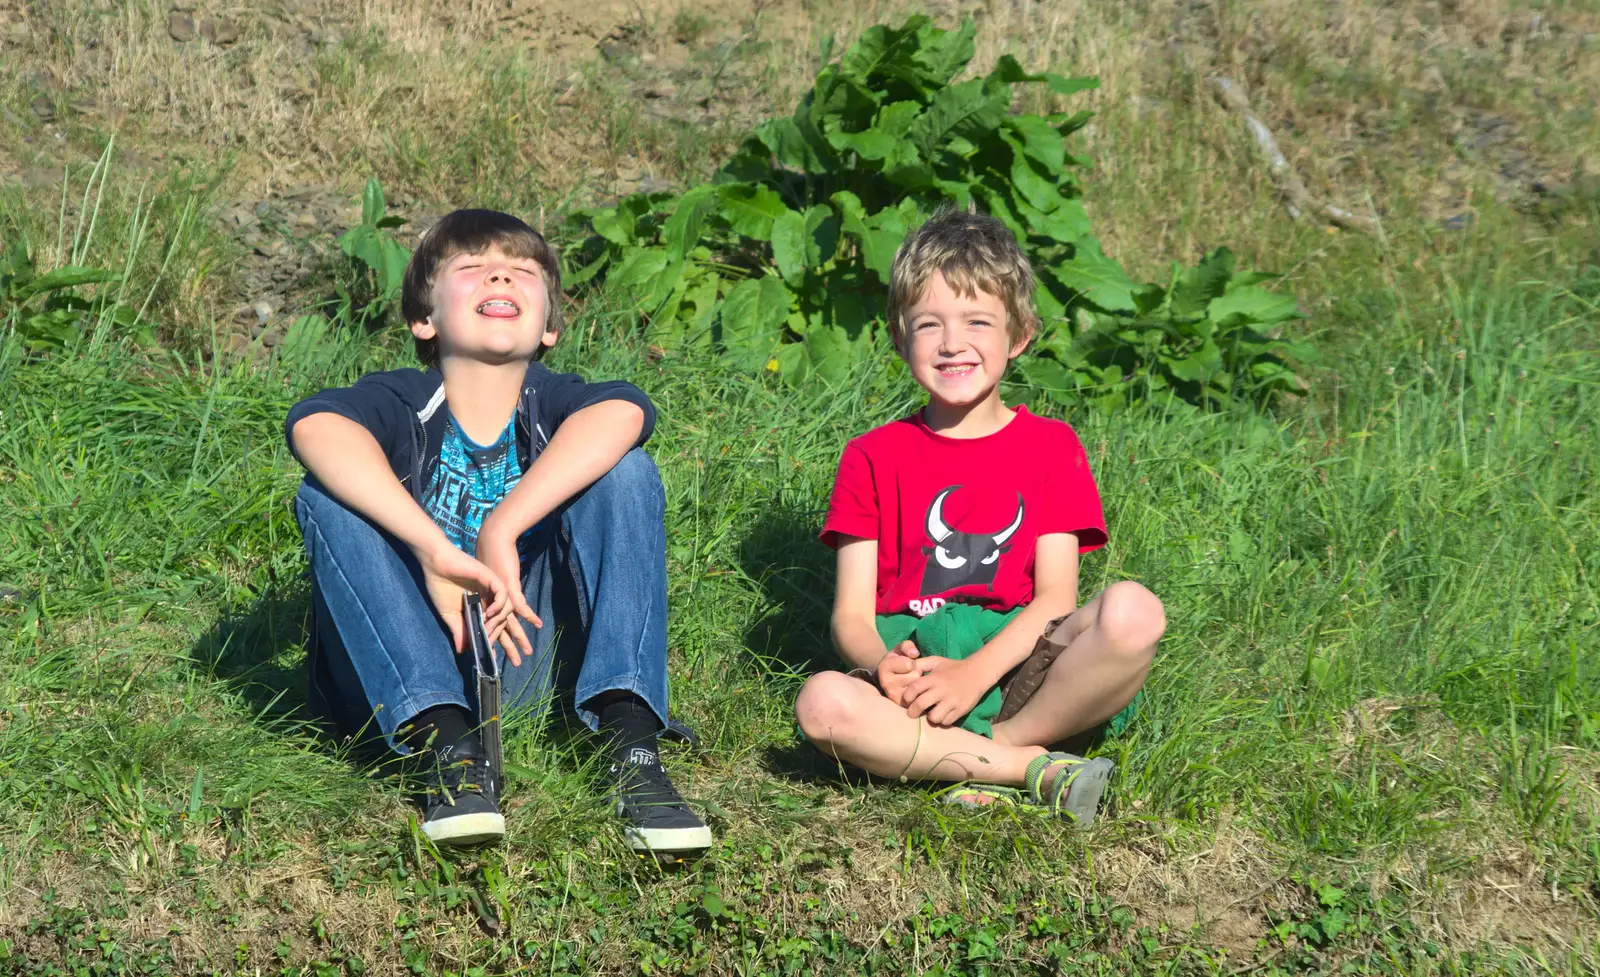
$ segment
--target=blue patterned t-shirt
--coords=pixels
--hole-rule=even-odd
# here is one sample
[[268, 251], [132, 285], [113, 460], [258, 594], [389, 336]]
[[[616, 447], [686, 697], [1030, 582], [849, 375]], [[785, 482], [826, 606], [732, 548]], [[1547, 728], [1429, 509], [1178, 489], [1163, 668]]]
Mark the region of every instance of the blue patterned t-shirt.
[[513, 419], [490, 446], [478, 446], [461, 428], [452, 415], [448, 420], [439, 460], [423, 498], [423, 507], [455, 546], [469, 554], [475, 554], [476, 541], [484, 519], [517, 484], [520, 478]]

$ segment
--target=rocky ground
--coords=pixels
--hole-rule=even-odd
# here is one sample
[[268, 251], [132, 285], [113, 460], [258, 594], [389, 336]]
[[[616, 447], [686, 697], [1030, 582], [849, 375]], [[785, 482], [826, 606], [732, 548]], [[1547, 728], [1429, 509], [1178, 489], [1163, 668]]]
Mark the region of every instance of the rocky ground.
[[[336, 237], [359, 218], [358, 192], [393, 124], [372, 107], [412, 98], [444, 117], [487, 100], [469, 93], [435, 111], [426, 105], [431, 90], [449, 87], [451, 63], [418, 63], [417, 76], [374, 79], [361, 45], [426, 55], [455, 38], [503, 57], [523, 57], [540, 72], [531, 102], [544, 112], [525, 164], [546, 179], [544, 196], [593, 199], [671, 187], [715, 164], [715, 148], [788, 104], [814, 71], [820, 35], [899, 15], [888, 3], [832, 10], [793, 0], [748, 4], [719, 0], [684, 4], [622, 0], [508, 0], [497, 4], [357, 6], [328, 0], [279, 0], [258, 6], [194, 3], [94, 8], [80, 16], [27, 0], [0, 1], [0, 118], [13, 134], [0, 140], [0, 178], [42, 201], [59, 201], [64, 167], [83, 173], [109, 133], [117, 133], [116, 168], [125, 181], [156, 180], [184, 166], [225, 157], [230, 161], [214, 217], [238, 256], [213, 304], [229, 310], [227, 348], [269, 347], [281, 336], [286, 314], [315, 296], [311, 280], [328, 266]], [[1559, 220], [1600, 196], [1600, 161], [1574, 149], [1572, 135], [1594, 129], [1594, 111], [1562, 80], [1600, 63], [1600, 18], [1569, 10], [1505, 13], [1451, 4], [1327, 6], [1310, 40], [1282, 3], [1236, 8], [1183, 0], [1130, 27], [1131, 60], [1096, 55], [1086, 41], [1056, 38], [1062, 21], [1049, 4], [950, 0], [925, 11], [948, 22], [972, 14], [984, 24], [982, 57], [1049, 46], [1107, 77], [1101, 105], [1146, 118], [1190, 112], [1183, 78], [1226, 72], [1262, 95], [1254, 104], [1314, 188], [1356, 210], [1395, 213], [1403, 196], [1412, 212], [1446, 231], [1472, 227], [1483, 193], [1541, 219]], [[402, 176], [383, 178], [391, 212], [409, 221], [399, 233], [408, 242], [443, 210], [467, 202], [486, 185]], [[1275, 76], [1318, 58], [1328, 64], [1288, 85]], [[348, 90], [364, 101], [333, 112]], [[1517, 99], [1489, 87], [1497, 74]], [[621, 114], [629, 131], [603, 133]], [[441, 132], [440, 140], [472, 138], [458, 130]], [[1088, 6], [1064, 14], [1076, 23]]]

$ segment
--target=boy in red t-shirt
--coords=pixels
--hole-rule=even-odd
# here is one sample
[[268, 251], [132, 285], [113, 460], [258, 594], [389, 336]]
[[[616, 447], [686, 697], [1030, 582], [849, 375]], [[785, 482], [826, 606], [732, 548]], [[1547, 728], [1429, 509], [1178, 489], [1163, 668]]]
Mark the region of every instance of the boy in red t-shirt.
[[804, 734], [823, 751], [878, 776], [975, 782], [946, 795], [962, 805], [1028, 801], [1085, 822], [1092, 819], [1113, 764], [1052, 751], [1048, 747], [1111, 718], [1128, 706], [1143, 684], [1166, 622], [1161, 601], [1138, 583], [1118, 581], [1078, 608], [1079, 556], [1108, 541], [1101, 505], [1084, 450], [1070, 425], [1002, 404], [997, 387], [1010, 360], [1021, 354], [1037, 329], [1033, 270], [1008, 228], [989, 216], [945, 211], [911, 234], [896, 253], [891, 275], [888, 321], [899, 352], [930, 399], [922, 410], [853, 439], [843, 451], [821, 539], [837, 550], [837, 590], [831, 625], [836, 649], [854, 671], [818, 673], [806, 682], [795, 707]]

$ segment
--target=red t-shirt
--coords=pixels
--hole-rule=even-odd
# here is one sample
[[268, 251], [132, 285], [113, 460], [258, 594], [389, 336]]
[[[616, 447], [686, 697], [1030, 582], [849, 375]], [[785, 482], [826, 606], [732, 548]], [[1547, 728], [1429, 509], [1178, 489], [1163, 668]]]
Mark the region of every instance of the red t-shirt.
[[951, 438], [929, 430], [919, 413], [874, 429], [848, 443], [842, 455], [821, 537], [829, 546], [838, 547], [838, 534], [878, 540], [876, 613], [927, 615], [951, 599], [1006, 610], [1028, 603], [1033, 596], [1035, 542], [1041, 534], [1076, 533], [1080, 554], [1104, 546], [1107, 536], [1101, 502], [1082, 444], [1068, 423], [1040, 417], [1019, 406], [1012, 420], [997, 433], [976, 439]]

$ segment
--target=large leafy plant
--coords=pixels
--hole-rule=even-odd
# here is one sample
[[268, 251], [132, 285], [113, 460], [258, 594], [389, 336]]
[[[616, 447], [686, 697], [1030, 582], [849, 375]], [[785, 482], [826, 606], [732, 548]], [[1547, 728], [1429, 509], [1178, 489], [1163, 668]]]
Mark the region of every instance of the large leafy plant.
[[[43, 272], [38, 270], [25, 241], [17, 239], [9, 249], [0, 254], [0, 323], [9, 323], [30, 349], [43, 350], [65, 346], [89, 331], [107, 327], [119, 336], [130, 336], [143, 344], [154, 342], [152, 325], [140, 319], [136, 308], [121, 301], [120, 276], [103, 268], [70, 265]], [[81, 294], [81, 287], [100, 286], [90, 295]]]
[[1113, 406], [1168, 390], [1195, 404], [1298, 388], [1285, 358], [1309, 352], [1268, 336], [1271, 329], [1295, 315], [1293, 298], [1262, 289], [1266, 275], [1235, 275], [1232, 257], [1220, 249], [1164, 286], [1135, 284], [1093, 237], [1068, 140], [1089, 119], [1089, 112], [1013, 113], [1019, 86], [1067, 97], [1097, 86], [1096, 80], [1028, 72], [1008, 54], [987, 75], [956, 81], [974, 56], [974, 26], [946, 32], [919, 15], [898, 28], [877, 26], [824, 68], [791, 116], [760, 125], [709, 182], [680, 193], [639, 194], [573, 216], [580, 245], [572, 252], [567, 282], [574, 287], [600, 288], [637, 311], [650, 341], [665, 348], [708, 345], [748, 368], [772, 370], [791, 380], [844, 377], [859, 360], [887, 349], [881, 318], [893, 254], [908, 230], [939, 207], [980, 208], [1007, 223], [1028, 251], [1040, 278], [1035, 300], [1045, 325], [1013, 377], [1050, 399]]

